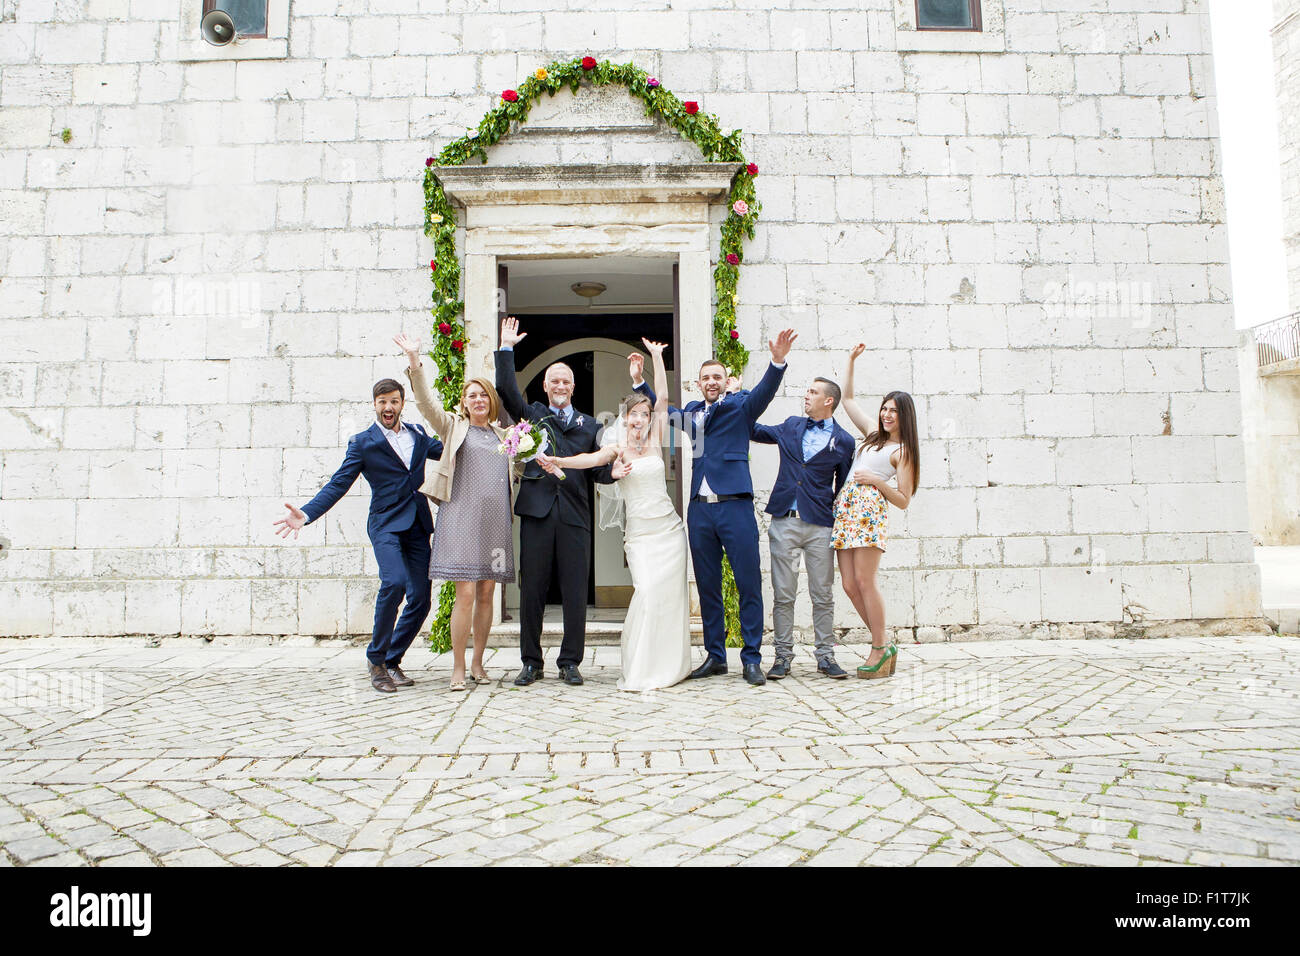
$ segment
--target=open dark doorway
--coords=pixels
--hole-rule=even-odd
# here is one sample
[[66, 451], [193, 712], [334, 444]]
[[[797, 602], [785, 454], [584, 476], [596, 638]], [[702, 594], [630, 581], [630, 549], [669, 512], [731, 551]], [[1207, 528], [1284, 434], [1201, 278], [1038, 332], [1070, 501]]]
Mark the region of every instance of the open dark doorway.
[[[538, 366], [521, 385], [528, 401], [547, 402], [543, 387], [545, 368], [555, 362], [562, 362], [572, 369], [574, 376], [573, 408], [579, 413], [593, 415], [618, 414], [617, 402], [631, 390], [626, 364], [620, 358], [635, 350], [644, 352], [641, 337], [673, 343], [673, 315], [669, 313], [604, 314], [574, 314], [535, 314], [520, 316], [520, 330], [528, 334], [515, 348], [515, 368], [521, 374], [532, 365]], [[600, 607], [625, 606], [631, 590], [597, 585], [596, 498], [594, 492], [589, 498], [593, 559], [590, 563], [588, 581], [588, 604]], [[561, 601], [558, 584], [552, 580], [547, 599], [548, 604], [560, 605]], [[673, 370], [674, 358], [671, 345], [664, 355], [669, 370]], [[602, 342], [600, 353], [582, 346], [594, 340]], [[578, 347], [572, 353], [564, 350], [566, 343], [573, 343]], [[617, 342], [618, 357], [610, 356]], [[544, 355], [545, 363], [536, 362]]]

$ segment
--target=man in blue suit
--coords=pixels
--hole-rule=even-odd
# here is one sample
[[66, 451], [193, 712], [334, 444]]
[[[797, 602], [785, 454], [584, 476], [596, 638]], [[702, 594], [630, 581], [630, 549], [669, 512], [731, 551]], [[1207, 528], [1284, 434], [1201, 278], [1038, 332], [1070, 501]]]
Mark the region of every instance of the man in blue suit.
[[[381, 585], [377, 597], [371, 643], [366, 650], [372, 687], [387, 694], [414, 683], [400, 668], [401, 659], [425, 621], [431, 605], [431, 586], [428, 574], [433, 523], [428, 502], [420, 492], [426, 460], [440, 458], [444, 445], [417, 425], [403, 423], [400, 417], [404, 402], [404, 387], [394, 379], [383, 379], [372, 388], [377, 422], [350, 439], [343, 463], [322, 490], [301, 509], [285, 502], [290, 515], [275, 522], [281, 537], [296, 536], [304, 526], [319, 519], [348, 492], [360, 474], [372, 488], [367, 529], [380, 571]], [[405, 607], [398, 621], [398, 609], [405, 597]]]
[[849, 478], [854, 454], [854, 439], [832, 418], [841, 398], [841, 389], [832, 380], [816, 377], [805, 392], [804, 416], [792, 416], [779, 426], [755, 424], [751, 437], [757, 442], [777, 445], [780, 452], [779, 474], [765, 510], [772, 518], [769, 528], [769, 548], [774, 599], [773, 613], [775, 660], [767, 679], [779, 679], [789, 675], [793, 654], [793, 618], [799, 583], [794, 553], [802, 552], [812, 602], [817, 670], [833, 678], [847, 678], [847, 673], [836, 663], [833, 652], [834, 578], [834, 555], [830, 542], [835, 496]]
[[[732, 568], [738, 589], [741, 632], [744, 644], [741, 655], [745, 681], [755, 685], [766, 683], [761, 668], [761, 641], [764, 617], [762, 605], [760, 557], [749, 462], [751, 430], [776, 393], [784, 375], [785, 360], [798, 334], [787, 328], [768, 344], [773, 361], [754, 390], [726, 394], [727, 374], [723, 364], [712, 358], [700, 367], [698, 386], [705, 400], [688, 403], [684, 408], [669, 407], [669, 422], [689, 436], [692, 446], [692, 483], [687, 518], [688, 535], [702, 616], [707, 659], [689, 675], [690, 679], [727, 673], [721, 566], [724, 550]], [[633, 362], [634, 387], [655, 402], [655, 396]]]

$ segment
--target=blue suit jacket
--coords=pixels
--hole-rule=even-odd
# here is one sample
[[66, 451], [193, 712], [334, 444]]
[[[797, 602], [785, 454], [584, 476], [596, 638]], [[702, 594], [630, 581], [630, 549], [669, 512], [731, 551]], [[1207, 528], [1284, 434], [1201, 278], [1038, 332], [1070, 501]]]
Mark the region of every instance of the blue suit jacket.
[[[749, 468], [751, 429], [774, 397], [786, 370], [770, 364], [756, 388], [726, 395], [715, 404], [699, 426], [695, 421], [695, 413], [706, 407], [702, 400], [691, 401], [685, 408], [669, 407], [669, 422], [683, 430], [691, 440], [693, 457], [691, 499], [698, 495], [702, 480], [706, 478], [713, 494], [752, 494], [753, 486]], [[644, 382], [636, 389], [654, 402], [657, 398], [648, 383]]]
[[367, 531], [372, 540], [377, 533], [406, 531], [417, 523], [427, 534], [433, 531], [433, 521], [427, 499], [419, 491], [424, 479], [424, 467], [427, 460], [441, 458], [443, 443], [429, 435], [418, 425], [403, 423], [416, 436], [409, 470], [384, 436], [382, 426], [377, 422], [350, 439], [343, 463], [320, 492], [302, 508], [311, 523], [323, 515], [348, 492], [360, 474], [372, 488]]
[[807, 416], [793, 416], [777, 426], [755, 424], [752, 433], [753, 441], [778, 445], [780, 453], [779, 473], [765, 510], [768, 514], [783, 515], [792, 510], [797, 510], [801, 519], [809, 523], [829, 527], [833, 525], [833, 504], [836, 495], [848, 480], [851, 472], [855, 445], [853, 436], [832, 419], [832, 436], [826, 447], [805, 462], [803, 458], [803, 439]]

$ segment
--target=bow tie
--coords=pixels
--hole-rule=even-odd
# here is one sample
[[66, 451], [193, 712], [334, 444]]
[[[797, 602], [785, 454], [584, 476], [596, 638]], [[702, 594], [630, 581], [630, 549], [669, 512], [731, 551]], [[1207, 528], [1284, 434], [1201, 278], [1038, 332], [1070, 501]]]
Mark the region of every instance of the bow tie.
[[823, 427], [823, 421], [809, 417], [805, 419], [805, 430], [810, 429]]

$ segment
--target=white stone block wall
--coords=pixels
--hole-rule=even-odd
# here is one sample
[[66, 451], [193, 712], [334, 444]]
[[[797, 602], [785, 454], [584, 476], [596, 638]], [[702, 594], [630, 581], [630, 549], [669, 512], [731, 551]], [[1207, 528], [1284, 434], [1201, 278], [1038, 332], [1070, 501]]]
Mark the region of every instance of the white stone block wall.
[[1292, 309], [1300, 309], [1300, 0], [1273, 0], [1274, 24], [1272, 35], [1275, 69], [1279, 131], [1280, 168], [1283, 203], [1284, 240], [1287, 258], [1289, 299]]
[[[927, 640], [1022, 634], [1138, 633], [1149, 622], [1259, 617], [1258, 575], [1250, 554], [1223, 200], [1206, 14], [1197, 0], [1006, 0], [1002, 27], [980, 52], [913, 52], [892, 0], [712, 0], [658, 7], [628, 0], [512, 4], [485, 0], [291, 0], [288, 58], [191, 62], [176, 60], [180, 0], [0, 0], [0, 536], [0, 634], [366, 634], [377, 582], [365, 532], [364, 482], [295, 544], [271, 534], [284, 501], [304, 502], [340, 462], [347, 437], [370, 423], [369, 385], [401, 367], [389, 338], [396, 330], [428, 335], [428, 242], [420, 235], [423, 162], [540, 64], [581, 54], [638, 63], [745, 135], [764, 212], [741, 275], [738, 327], [761, 363], [764, 337], [789, 322], [802, 332], [785, 388], [765, 420], [797, 412], [808, 377], [840, 373], [849, 347], [867, 341], [858, 381], [869, 404], [892, 387], [914, 394], [923, 431], [923, 487], [906, 514], [893, 510], [882, 579], [891, 623]], [[754, 449], [760, 487], [775, 473], [772, 450]], [[836, 623], [860, 623], [842, 598]]]

